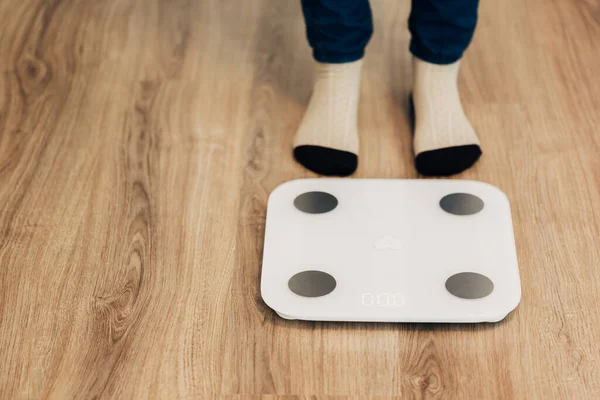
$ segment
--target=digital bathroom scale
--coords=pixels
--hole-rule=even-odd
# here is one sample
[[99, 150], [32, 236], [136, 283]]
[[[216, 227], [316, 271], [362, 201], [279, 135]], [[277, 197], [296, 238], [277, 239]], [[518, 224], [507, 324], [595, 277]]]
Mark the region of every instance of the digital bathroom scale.
[[266, 304], [284, 318], [317, 321], [429, 322], [455, 323], [498, 322], [518, 306], [521, 295], [520, 281], [509, 201], [502, 191], [486, 183], [461, 180], [406, 180], [321, 178], [295, 180], [280, 185], [270, 194], [267, 211], [261, 282], [261, 295]]

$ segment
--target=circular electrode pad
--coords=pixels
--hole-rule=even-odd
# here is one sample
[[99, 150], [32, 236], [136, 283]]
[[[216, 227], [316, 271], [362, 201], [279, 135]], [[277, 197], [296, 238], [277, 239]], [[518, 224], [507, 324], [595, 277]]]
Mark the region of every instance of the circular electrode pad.
[[338, 204], [338, 201], [335, 196], [325, 192], [313, 191], [315, 192], [306, 192], [296, 197], [294, 201], [294, 206], [299, 210], [306, 213], [315, 214], [320, 214], [329, 212], [336, 208]]
[[489, 278], [481, 274], [473, 272], [462, 272], [454, 275], [447, 279], [445, 286], [448, 291], [455, 296], [465, 299], [479, 299], [487, 296], [494, 290], [494, 284]]
[[445, 211], [451, 214], [463, 216], [476, 214], [482, 210], [484, 206], [484, 202], [478, 197], [474, 195], [466, 193], [454, 193], [445, 196], [440, 201], [440, 207]]
[[296, 274], [289, 280], [288, 285], [289, 289], [296, 294], [305, 297], [319, 297], [324, 296], [332, 292], [335, 288], [337, 284], [335, 278], [329, 274], [321, 271], [313, 270], [306, 270], [308, 271], [303, 271]]

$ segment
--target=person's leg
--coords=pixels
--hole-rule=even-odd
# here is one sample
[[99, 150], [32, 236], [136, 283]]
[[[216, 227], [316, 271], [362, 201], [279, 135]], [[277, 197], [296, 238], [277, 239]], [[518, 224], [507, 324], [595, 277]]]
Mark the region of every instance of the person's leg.
[[364, 50], [372, 34], [373, 29], [370, 8], [368, 0], [301, 0], [302, 8], [306, 23], [307, 38], [312, 48], [315, 61], [315, 84], [309, 105], [294, 139], [294, 155], [297, 161], [309, 169], [320, 174], [344, 176], [352, 174], [356, 170], [358, 163], [359, 140], [357, 129], [357, 112], [362, 61]]
[[415, 125], [414, 146], [416, 167], [423, 175], [450, 175], [461, 172], [474, 164], [481, 155], [479, 139], [463, 111], [457, 86], [457, 81], [460, 59], [471, 41], [477, 21], [478, 0], [412, 0], [412, 10], [409, 19], [409, 29], [412, 35], [410, 46], [410, 50], [415, 57], [414, 62], [413, 103], [415, 115]]

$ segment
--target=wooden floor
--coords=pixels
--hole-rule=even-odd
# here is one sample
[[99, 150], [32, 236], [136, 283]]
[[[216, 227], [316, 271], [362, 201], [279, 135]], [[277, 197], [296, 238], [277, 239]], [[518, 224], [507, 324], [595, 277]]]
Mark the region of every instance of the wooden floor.
[[[485, 155], [475, 168], [458, 177], [490, 182], [506, 192], [512, 203], [523, 291], [521, 306], [503, 322], [492, 326], [311, 323], [282, 320], [260, 300], [259, 285], [266, 201], [270, 192], [283, 181], [312, 176], [291, 159], [292, 139], [310, 95], [312, 63], [298, 1], [120, 0], [1, 0], [0, 5], [0, 397], [8, 399], [159, 398], [243, 398], [263, 395], [385, 397], [443, 399], [600, 399], [600, 5], [597, 0], [526, 0], [482, 1], [477, 35], [465, 58], [460, 83], [466, 110], [481, 138]], [[407, 104], [411, 75], [406, 24], [409, 1], [372, 1], [376, 32], [367, 51], [360, 107], [361, 159], [356, 178], [415, 178]]]

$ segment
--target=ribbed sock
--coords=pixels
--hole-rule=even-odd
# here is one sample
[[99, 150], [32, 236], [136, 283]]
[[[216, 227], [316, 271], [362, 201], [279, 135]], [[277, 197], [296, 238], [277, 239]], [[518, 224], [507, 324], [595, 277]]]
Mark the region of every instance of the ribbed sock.
[[294, 139], [294, 158], [309, 170], [323, 175], [344, 176], [351, 175], [356, 170], [358, 163], [359, 141], [357, 126], [357, 110], [358, 106], [362, 60], [348, 63], [330, 64], [315, 62], [316, 77], [313, 92], [308, 106], [302, 121]]
[[472, 126], [464, 113], [457, 86], [457, 79], [459, 68], [459, 62], [447, 65], [431, 64], [416, 58], [414, 61], [413, 104], [415, 116], [414, 152], [416, 157], [415, 162], [417, 170], [423, 175], [432, 176], [446, 176], [459, 173], [471, 167], [480, 157], [482, 153], [479, 140]]

